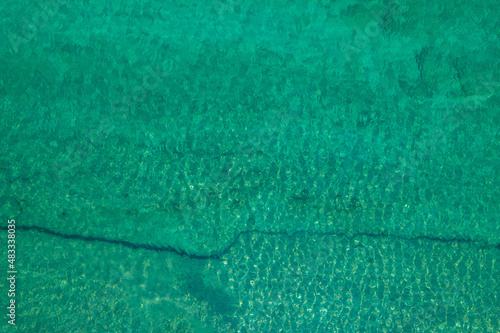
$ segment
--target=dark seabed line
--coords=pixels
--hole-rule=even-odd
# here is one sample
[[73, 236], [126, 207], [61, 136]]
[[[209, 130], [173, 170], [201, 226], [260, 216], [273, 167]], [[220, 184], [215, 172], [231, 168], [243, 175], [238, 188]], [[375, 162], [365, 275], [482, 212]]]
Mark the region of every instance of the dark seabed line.
[[[140, 243], [133, 243], [128, 241], [97, 236], [87, 236], [76, 234], [66, 234], [51, 230], [47, 228], [36, 226], [16, 226], [16, 230], [29, 231], [33, 231], [72, 240], [80, 240], [88, 242], [100, 242], [119, 245], [134, 249], [139, 249], [160, 252], [169, 252], [177, 254], [181, 256], [186, 256], [192, 259], [219, 259], [224, 255], [228, 253], [242, 235], [255, 233], [263, 235], [293, 237], [299, 233], [321, 236], [330, 236], [345, 237], [350, 240], [359, 236], [364, 236], [372, 238], [392, 238], [407, 241], [427, 240], [445, 243], [452, 243], [454, 242], [461, 243], [480, 244], [474, 240], [463, 238], [454, 238], [446, 239], [430, 236], [425, 236], [407, 237], [398, 235], [367, 233], [358, 233], [350, 235], [346, 233], [322, 232], [314, 232], [302, 230], [297, 230], [291, 233], [284, 231], [263, 231], [256, 229], [241, 231], [227, 246], [217, 253], [206, 255], [192, 254], [180, 249], [169, 246], [157, 246]], [[478, 246], [481, 248], [495, 248], [500, 250], [500, 244], [495, 245], [488, 245]], [[7, 230], [7, 227], [0, 227], [1, 230]]]

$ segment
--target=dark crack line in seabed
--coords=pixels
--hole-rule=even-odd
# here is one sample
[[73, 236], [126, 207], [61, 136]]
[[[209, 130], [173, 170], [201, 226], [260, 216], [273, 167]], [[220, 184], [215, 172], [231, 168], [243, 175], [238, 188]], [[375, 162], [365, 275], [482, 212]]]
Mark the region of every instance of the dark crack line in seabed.
[[[208, 255], [191, 254], [181, 249], [177, 249], [170, 246], [156, 246], [147, 244], [130, 242], [128, 241], [97, 236], [87, 236], [76, 234], [66, 234], [51, 230], [47, 228], [36, 226], [17, 226], [15, 230], [29, 231], [33, 231], [72, 240], [80, 240], [90, 242], [100, 242], [120, 245], [134, 249], [140, 249], [161, 252], [168, 252], [173, 253], [193, 259], [221, 259], [221, 257], [228, 253], [242, 235], [254, 233], [264, 235], [293, 237], [300, 233], [321, 236], [330, 236], [345, 237], [350, 240], [359, 236], [364, 236], [374, 238], [393, 238], [407, 241], [426, 240], [447, 243], [469, 243], [473, 244], [478, 243], [473, 240], [461, 238], [444, 239], [436, 237], [428, 236], [407, 237], [403, 236], [386, 234], [364, 233], [358, 233], [350, 235], [346, 233], [324, 232], [316, 232], [301, 230], [297, 230], [291, 233], [284, 231], [263, 231], [256, 229], [242, 231], [222, 250], [217, 253]], [[479, 248], [495, 248], [500, 250], [500, 244], [495, 245], [481, 246]], [[7, 227], [1, 227], [2, 230], [7, 230]]]

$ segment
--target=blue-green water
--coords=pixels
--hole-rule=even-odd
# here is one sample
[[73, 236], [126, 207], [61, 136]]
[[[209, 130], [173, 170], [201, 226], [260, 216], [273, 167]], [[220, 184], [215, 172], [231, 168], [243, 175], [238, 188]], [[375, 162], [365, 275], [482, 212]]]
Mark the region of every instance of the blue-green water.
[[[77, 4], [54, 0], [44, 3], [7, 1], [0, 5], [0, 113], [1, 139], [0, 208], [5, 279], [0, 279], [5, 314], [11, 298], [16, 302], [15, 327], [5, 315], [2, 331], [51, 332], [500, 332], [500, 222], [499, 188], [500, 168], [499, 22], [495, 1], [435, 3], [384, 1], [277, 1], [119, 2], [85, 1]], [[8, 219], [16, 219], [16, 297], [8, 297]]]

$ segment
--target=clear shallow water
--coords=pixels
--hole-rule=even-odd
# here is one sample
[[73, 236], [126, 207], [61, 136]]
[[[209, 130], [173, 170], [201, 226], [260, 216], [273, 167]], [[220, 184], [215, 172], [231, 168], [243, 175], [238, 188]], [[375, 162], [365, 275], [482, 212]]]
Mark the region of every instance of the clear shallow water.
[[[131, 6], [93, 2], [52, 7], [4, 5], [1, 92], [2, 160], [0, 203], [2, 218], [16, 218], [18, 234], [18, 325], [7, 329], [32, 332], [345, 332], [498, 331], [500, 315], [498, 273], [499, 268], [498, 177], [499, 136], [497, 59], [496, 19], [487, 13], [488, 4], [475, 9], [468, 4], [410, 5], [342, 2], [330, 5], [309, 2], [256, 5], [245, 1], [166, 5], [151, 1]], [[37, 17], [44, 12], [48, 20], [29, 35], [24, 29], [22, 16]], [[463, 12], [482, 17], [480, 26]]]

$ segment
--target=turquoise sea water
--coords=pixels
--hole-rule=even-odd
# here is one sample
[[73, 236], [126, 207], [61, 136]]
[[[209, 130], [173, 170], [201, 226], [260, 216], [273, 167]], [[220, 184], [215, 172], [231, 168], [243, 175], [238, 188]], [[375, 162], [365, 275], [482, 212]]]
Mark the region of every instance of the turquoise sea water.
[[[0, 284], [5, 315], [0, 331], [45, 332], [500, 332], [500, 220], [499, 189], [500, 167], [499, 22], [496, 2], [344, 1], [273, 1], [122, 2], [84, 1], [78, 3], [55, 0], [44, 2], [6, 1], [0, 5], [0, 148], [0, 208], [5, 279]], [[15, 220], [16, 296], [8, 298], [8, 220]], [[8, 323], [7, 306], [15, 299], [15, 326]]]

